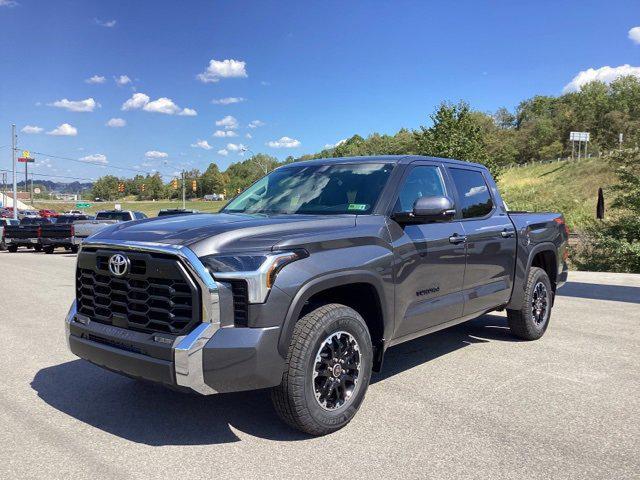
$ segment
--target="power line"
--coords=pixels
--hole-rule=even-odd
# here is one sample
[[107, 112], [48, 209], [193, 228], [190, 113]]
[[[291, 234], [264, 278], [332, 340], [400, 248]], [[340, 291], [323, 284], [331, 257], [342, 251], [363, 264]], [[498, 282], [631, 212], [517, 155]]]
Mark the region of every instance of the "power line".
[[[95, 179], [82, 177], [64, 176], [60, 175], [46, 174], [41, 174], [31, 172], [29, 176], [51, 177], [56, 178], [62, 178], [76, 180], [82, 180], [91, 182], [95, 182]], [[0, 171], [5, 172], [12, 172], [12, 170], [2, 169], [0, 169]]]

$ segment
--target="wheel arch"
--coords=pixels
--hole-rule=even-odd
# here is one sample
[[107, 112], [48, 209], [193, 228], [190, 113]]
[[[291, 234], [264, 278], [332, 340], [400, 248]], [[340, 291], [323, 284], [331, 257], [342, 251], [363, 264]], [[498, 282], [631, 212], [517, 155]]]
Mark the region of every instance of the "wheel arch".
[[543, 242], [532, 247], [526, 256], [520, 254], [516, 266], [515, 275], [511, 299], [506, 308], [518, 310], [522, 307], [527, 280], [531, 266], [536, 266], [544, 269], [548, 274], [554, 293], [556, 288], [558, 268], [557, 252], [556, 245], [551, 242]]
[[282, 326], [278, 347], [280, 354], [286, 357], [293, 332], [296, 322], [309, 311], [323, 304], [332, 303], [340, 303], [352, 308], [362, 316], [369, 330], [374, 348], [374, 370], [378, 371], [381, 365], [384, 346], [385, 332], [390, 331], [389, 319], [391, 318], [385, 298], [382, 280], [371, 272], [365, 271], [346, 271], [341, 273], [327, 275], [311, 280], [299, 289], [290, 306]]

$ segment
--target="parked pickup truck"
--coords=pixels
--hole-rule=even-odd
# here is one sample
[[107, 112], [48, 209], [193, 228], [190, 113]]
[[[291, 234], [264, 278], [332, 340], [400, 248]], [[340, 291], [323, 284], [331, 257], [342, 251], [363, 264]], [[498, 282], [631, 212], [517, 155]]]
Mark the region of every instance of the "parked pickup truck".
[[80, 240], [75, 237], [75, 229], [74, 222], [90, 219], [88, 215], [62, 215], [57, 218], [56, 223], [42, 225], [41, 232], [40, 241], [43, 251], [47, 254], [53, 254], [55, 247], [61, 247], [76, 253], [80, 244]]
[[73, 354], [120, 374], [207, 394], [271, 387], [275, 409], [287, 423], [309, 434], [320, 435], [340, 429], [352, 419], [362, 402], [373, 372], [382, 369], [385, 351], [392, 346], [497, 310], [505, 310], [512, 334], [527, 341], [541, 338], [548, 326], [556, 291], [567, 280], [567, 229], [561, 213], [509, 213], [488, 170], [479, 164], [421, 156], [319, 159], [293, 163], [274, 170], [228, 203], [218, 214], [205, 214], [138, 221], [106, 227], [81, 245], [76, 269], [76, 298], [66, 318], [66, 336]]
[[41, 231], [42, 226], [54, 223], [56, 218], [25, 217], [21, 220], [19, 225], [9, 225], [4, 228], [4, 241], [9, 252], [16, 253], [19, 247], [33, 248], [37, 253], [43, 249], [40, 243]]
[[0, 218], [0, 251], [4, 251], [7, 247], [4, 240], [4, 227], [8, 225], [18, 225], [20, 221], [8, 218]]
[[106, 227], [117, 223], [148, 218], [144, 213], [135, 211], [119, 210], [105, 210], [97, 213], [95, 219], [89, 220], [81, 220], [74, 223], [75, 233], [75, 239], [80, 242]]

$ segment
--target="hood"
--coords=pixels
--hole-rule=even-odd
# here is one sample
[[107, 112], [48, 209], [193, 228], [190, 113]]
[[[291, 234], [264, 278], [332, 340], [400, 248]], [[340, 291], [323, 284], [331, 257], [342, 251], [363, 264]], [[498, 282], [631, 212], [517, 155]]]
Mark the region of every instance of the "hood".
[[299, 239], [302, 244], [305, 236], [316, 238], [325, 231], [336, 234], [338, 230], [355, 228], [355, 215], [265, 215], [223, 214], [204, 214], [169, 216], [136, 221], [119, 223], [101, 230], [91, 237], [91, 241], [109, 240], [114, 241], [130, 241], [147, 242], [189, 246], [198, 256], [212, 253], [270, 249], [277, 244], [287, 240]]

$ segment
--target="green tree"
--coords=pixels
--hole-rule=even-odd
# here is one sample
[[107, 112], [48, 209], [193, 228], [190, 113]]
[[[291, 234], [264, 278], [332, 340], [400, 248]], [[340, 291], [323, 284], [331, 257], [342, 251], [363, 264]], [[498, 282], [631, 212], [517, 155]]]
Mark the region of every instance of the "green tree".
[[414, 132], [414, 136], [418, 154], [443, 157], [469, 161], [483, 164], [489, 168], [493, 175], [497, 177], [499, 168], [495, 160], [489, 157], [481, 126], [477, 119], [472, 113], [467, 103], [461, 102], [457, 104], [442, 103], [431, 118], [434, 124], [430, 127], [421, 126], [419, 130]]
[[118, 187], [120, 180], [116, 177], [111, 175], [107, 175], [96, 180], [92, 188], [92, 196], [95, 198], [99, 198], [107, 200], [113, 200], [119, 196]]

